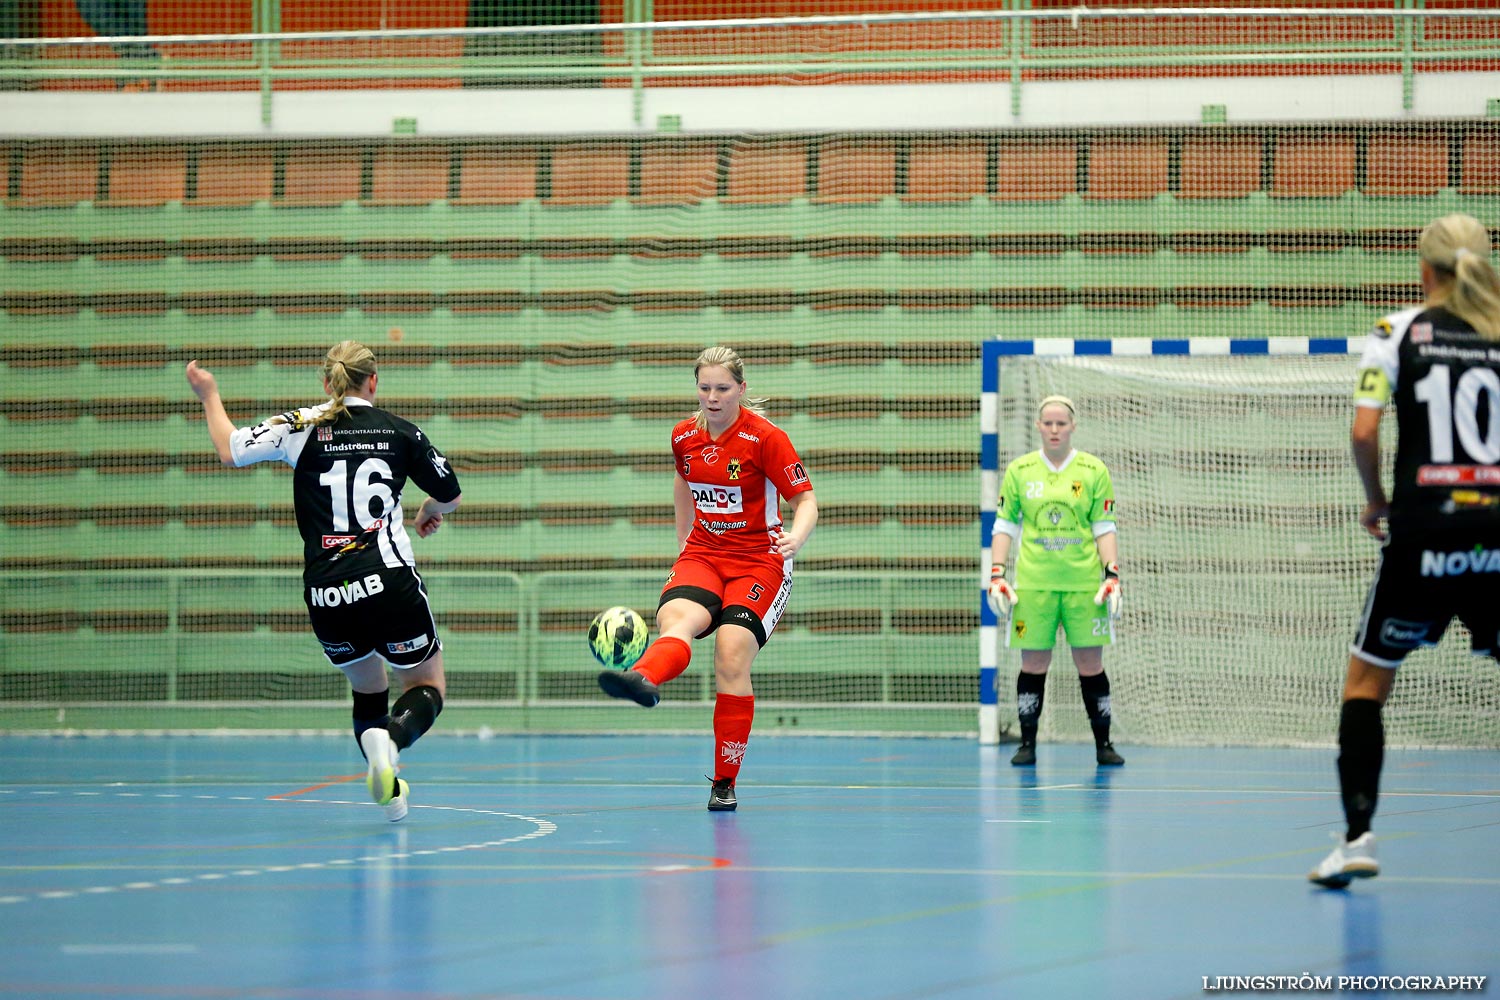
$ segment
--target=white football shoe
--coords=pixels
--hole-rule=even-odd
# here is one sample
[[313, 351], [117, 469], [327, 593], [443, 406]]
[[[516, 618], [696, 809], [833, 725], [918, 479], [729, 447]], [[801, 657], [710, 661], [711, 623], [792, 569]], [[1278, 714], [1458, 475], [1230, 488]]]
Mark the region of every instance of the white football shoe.
[[372, 800], [382, 806], [387, 806], [398, 793], [396, 776], [398, 753], [386, 729], [378, 726], [367, 730], [361, 735], [360, 744], [368, 762], [367, 785]]
[[1343, 835], [1336, 832], [1332, 834], [1338, 844], [1308, 876], [1309, 881], [1330, 888], [1346, 888], [1355, 878], [1370, 878], [1379, 874], [1374, 834], [1368, 831], [1352, 841], [1345, 841]]
[[398, 778], [396, 782], [397, 788], [396, 794], [389, 803], [382, 806], [386, 819], [392, 823], [399, 822], [407, 816], [408, 810], [409, 786], [405, 780]]

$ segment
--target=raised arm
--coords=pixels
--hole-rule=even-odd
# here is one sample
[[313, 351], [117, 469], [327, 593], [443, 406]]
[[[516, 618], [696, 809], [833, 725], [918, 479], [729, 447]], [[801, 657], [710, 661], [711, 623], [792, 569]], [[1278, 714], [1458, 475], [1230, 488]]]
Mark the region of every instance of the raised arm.
[[186, 366], [186, 376], [191, 388], [202, 404], [206, 422], [217, 456], [224, 466], [235, 467], [229, 441], [237, 428], [227, 415], [213, 374], [193, 360]]

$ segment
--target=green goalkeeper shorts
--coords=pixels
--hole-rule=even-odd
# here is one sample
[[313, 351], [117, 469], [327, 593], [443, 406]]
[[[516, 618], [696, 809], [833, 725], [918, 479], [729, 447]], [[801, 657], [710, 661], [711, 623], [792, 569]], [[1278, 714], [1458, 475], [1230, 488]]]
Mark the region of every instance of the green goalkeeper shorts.
[[1023, 650], [1050, 650], [1054, 648], [1060, 626], [1070, 648], [1101, 647], [1112, 642], [1107, 606], [1093, 603], [1093, 593], [1080, 591], [1052, 591], [1017, 588], [1017, 602], [1011, 616], [1010, 647]]

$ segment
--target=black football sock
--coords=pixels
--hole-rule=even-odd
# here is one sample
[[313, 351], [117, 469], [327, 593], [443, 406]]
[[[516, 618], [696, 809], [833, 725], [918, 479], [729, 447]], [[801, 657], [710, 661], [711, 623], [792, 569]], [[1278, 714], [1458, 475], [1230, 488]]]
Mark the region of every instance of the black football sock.
[[374, 693], [353, 692], [353, 706], [352, 713], [354, 736], [358, 745], [364, 732], [372, 728], [385, 727], [389, 721], [389, 689]]
[[1022, 672], [1017, 675], [1017, 705], [1022, 741], [1035, 744], [1043, 705], [1046, 679], [1047, 675]]
[[1346, 840], [1354, 840], [1369, 830], [1376, 808], [1380, 773], [1383, 765], [1384, 734], [1380, 703], [1372, 699], [1351, 699], [1343, 703], [1338, 734], [1340, 753], [1337, 763], [1343, 805], [1347, 822]]
[[1110, 684], [1107, 676], [1103, 671], [1098, 674], [1090, 676], [1080, 676], [1080, 686], [1084, 703], [1097, 747], [1102, 747], [1110, 742], [1111, 711]]
[[398, 698], [392, 711], [389, 727], [393, 741], [398, 750], [404, 750], [413, 744], [431, 727], [442, 710], [443, 698], [436, 688], [424, 684], [408, 690]]

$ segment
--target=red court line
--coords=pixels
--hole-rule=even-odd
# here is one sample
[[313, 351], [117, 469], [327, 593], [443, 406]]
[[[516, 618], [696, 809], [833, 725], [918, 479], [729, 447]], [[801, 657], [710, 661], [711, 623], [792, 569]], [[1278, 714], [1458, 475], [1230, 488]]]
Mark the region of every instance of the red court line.
[[268, 796], [270, 800], [286, 799], [317, 791], [322, 789], [356, 781], [364, 778], [366, 774], [361, 773], [353, 775], [335, 776], [324, 782], [292, 791]]

